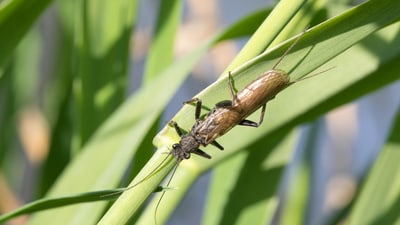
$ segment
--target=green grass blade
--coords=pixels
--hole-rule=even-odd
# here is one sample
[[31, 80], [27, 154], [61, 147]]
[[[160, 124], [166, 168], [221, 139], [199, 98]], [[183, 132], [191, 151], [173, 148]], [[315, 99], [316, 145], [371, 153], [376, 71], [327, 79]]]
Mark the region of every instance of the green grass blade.
[[62, 207], [75, 204], [84, 203], [95, 201], [102, 201], [115, 199], [117, 197], [121, 194], [121, 190], [117, 189], [112, 190], [104, 190], [95, 192], [85, 193], [63, 197], [47, 199], [41, 199], [27, 204], [21, 207], [16, 210], [6, 214], [2, 214], [0, 217], [0, 222], [2, 223], [7, 221], [15, 217], [26, 214], [29, 214], [45, 210], [52, 209], [59, 207]]
[[[316, 116], [321, 114], [323, 109], [328, 110], [334, 107], [333, 105], [339, 105], [346, 101], [351, 101], [351, 100], [385, 85], [399, 78], [395, 68], [399, 61], [399, 50], [396, 46], [400, 43], [398, 39], [393, 40], [389, 40], [389, 43], [378, 43], [374, 49], [369, 48], [372, 52], [377, 53], [382, 50], [384, 56], [380, 54], [380, 58], [391, 57], [393, 58], [387, 64], [383, 64], [381, 69], [375, 71], [365, 78], [345, 88], [334, 96], [328, 98], [325, 102], [307, 111], [300, 113], [308, 116], [308, 119], [300, 115], [303, 119], [297, 118], [304, 122], [312, 119]], [[330, 64], [333, 65], [345, 65], [347, 61], [355, 64], [353, 65], [363, 65], [368, 64], [372, 66], [369, 69], [373, 71], [378, 62], [376, 58], [371, 61], [370, 57], [365, 58], [365, 51], [361, 50], [364, 48], [354, 48], [345, 53], [342, 58], [338, 57], [339, 58]], [[300, 99], [316, 98], [313, 93], [321, 93], [329, 87], [329, 82], [327, 79], [327, 83], [322, 83], [318, 85], [301, 88], [293, 92], [302, 93]], [[230, 138], [225, 141], [220, 141], [220, 143], [230, 143], [234, 140], [241, 140], [240, 143], [233, 143], [232, 148], [224, 146], [231, 151], [238, 145], [257, 134], [256, 132], [264, 132], [259, 130], [249, 133], [249, 136], [244, 136], [243, 132]], [[259, 179], [255, 176], [251, 176], [249, 181], [242, 180], [241, 184], [244, 185], [248, 184], [252, 179], [260, 180], [260, 186], [277, 187], [277, 184], [272, 181], [281, 182], [271, 177], [266, 180], [261, 178]], [[399, 29], [398, 25], [391, 27], [390, 32], [382, 32], [383, 35], [372, 37], [362, 43], [366, 46], [370, 43], [372, 43], [380, 37], [390, 37], [396, 35]], [[215, 208], [206, 216], [208, 219], [209, 214], [230, 215], [235, 215], [239, 213], [237, 210], [235, 214], [229, 213], [233, 204], [218, 202], [224, 206], [219, 213]], [[335, 74], [351, 74], [357, 76], [361, 73], [368, 73], [365, 71], [360, 71], [359, 66], [355, 66], [335, 71]], [[281, 113], [288, 110], [296, 110], [292, 102], [290, 103], [281, 102], [283, 105]], [[271, 192], [270, 201], [264, 205], [266, 210], [277, 201], [275, 194]], [[269, 145], [265, 144], [257, 148], [245, 148], [252, 149], [257, 152], [260, 151], [271, 151]], [[268, 108], [267, 121], [271, 122], [276, 120], [276, 118], [273, 114], [273, 109]], [[246, 214], [256, 206], [252, 205], [245, 208], [242, 206], [236, 206]], [[245, 166], [237, 166], [243, 170], [246, 165], [251, 165], [255, 162], [248, 162]], [[271, 135], [267, 135], [259, 138], [266, 139], [272, 139]], [[383, 79], [378, 78], [383, 74], [387, 76]], [[210, 149], [214, 155], [219, 153]], [[245, 198], [243, 192], [240, 196]], [[291, 95], [296, 99], [296, 94]], [[239, 184], [234, 189], [240, 188]], [[320, 76], [325, 78], [325, 74]], [[180, 184], [175, 184], [175, 186], [180, 186]], [[381, 47], [385, 46], [384, 51]], [[398, 55], [390, 55], [395, 53]], [[277, 98], [281, 99], [281, 95]], [[259, 157], [262, 157], [261, 152]], [[316, 90], [314, 92], [309, 90]], [[284, 105], [290, 105], [290, 107], [286, 106]], [[247, 129], [245, 133], [249, 132]], [[296, 123], [300, 123], [298, 120]], [[225, 172], [225, 177], [227, 176]]]
[[290, 20], [307, 1], [305, 0], [283, 0], [285, 1], [280, 1], [274, 9], [268, 16], [253, 35], [241, 51], [235, 58], [231, 63], [226, 70], [227, 71], [237, 68], [240, 65], [256, 56], [266, 49], [278, 35], [280, 31], [284, 29], [285, 26]]
[[121, 104], [124, 99], [126, 90], [127, 68], [129, 60], [129, 51], [131, 31], [133, 26], [136, 22], [135, 17], [137, 13], [137, 0], [121, 0], [112, 2], [105, 0], [100, 1], [92, 0], [85, 1], [76, 1], [75, 40], [75, 49], [77, 61], [77, 78], [74, 83], [74, 89], [78, 107], [78, 134], [76, 137], [76, 143], [81, 147], [92, 136], [94, 132], [115, 109]]
[[154, 36], [154, 39], [148, 54], [148, 58], [146, 63], [145, 82], [150, 82], [153, 77], [161, 72], [166, 68], [173, 62], [174, 56], [174, 51], [176, 35], [178, 27], [180, 23], [181, 16], [182, 0], [165, 0], [160, 2], [160, 11], [158, 14], [158, 19]]
[[[0, 88], [0, 118], [0, 153], [0, 161], [2, 172], [7, 178], [7, 175], [23, 173], [24, 168], [19, 165], [12, 162], [9, 158], [15, 157], [20, 151], [21, 147], [27, 147], [26, 152], [28, 160], [34, 159], [35, 154], [29, 154], [42, 149], [43, 145], [37, 145], [37, 142], [33, 144], [29, 145], [32, 141], [37, 139], [22, 132], [21, 123], [26, 122], [27, 116], [32, 116], [32, 112], [40, 115], [40, 109], [35, 104], [35, 100], [34, 96], [38, 93], [37, 90], [38, 81], [40, 77], [39, 68], [39, 60], [35, 56], [40, 53], [40, 41], [37, 27], [33, 28], [22, 39], [18, 44], [14, 52], [12, 59], [9, 64]], [[21, 181], [16, 176], [11, 176], [11, 179], [5, 179], [8, 184], [20, 185]], [[17, 142], [19, 134], [19, 142]]]
[[306, 224], [306, 218], [310, 193], [310, 187], [312, 183], [312, 174], [314, 170], [313, 165], [316, 165], [313, 163], [314, 155], [318, 150], [314, 141], [314, 140], [318, 140], [319, 129], [320, 125], [316, 122], [308, 126], [308, 131], [303, 134], [300, 140], [303, 140], [297, 152], [296, 156], [294, 156], [291, 165], [289, 178], [285, 186], [285, 193], [283, 198], [280, 202], [280, 210], [277, 212], [279, 216], [278, 221], [282, 221], [281, 223], [286, 225], [295, 224]]
[[[399, 109], [389, 138], [379, 155], [362, 187], [359, 197], [355, 201], [354, 206], [350, 214], [348, 224], [353, 225], [359, 224], [372, 225], [376, 224], [385, 225], [400, 224], [400, 217], [399, 213], [400, 205], [400, 164], [397, 162], [400, 157], [400, 109]], [[397, 67], [397, 73], [400, 72]]]
[[[366, 59], [361, 57], [359, 63], [363, 65], [371, 65], [364, 68], [354, 67], [345, 68], [337, 66], [350, 61], [348, 58], [344, 61], [337, 61], [333, 65], [337, 67], [332, 71], [326, 72], [322, 78], [315, 78], [310, 81], [305, 81], [300, 85], [295, 85], [279, 95], [279, 104], [276, 99], [270, 103], [267, 111], [268, 125], [260, 127], [255, 131], [249, 128], [245, 139], [242, 133], [238, 133], [234, 130], [220, 139], [220, 143], [225, 144], [225, 148], [230, 150], [222, 152], [213, 150], [210, 146], [210, 152], [213, 156], [213, 160], [205, 160], [194, 157], [190, 160], [181, 163], [177, 173], [188, 174], [181, 180], [176, 176], [171, 186], [179, 187], [179, 192], [169, 193], [165, 196], [160, 206], [165, 212], [160, 212], [159, 221], [163, 222], [169, 213], [185, 192], [197, 175], [221, 161], [243, 149], [250, 143], [261, 138], [272, 138], [279, 134], [281, 135], [297, 124], [303, 122], [365, 93], [360, 86], [366, 83], [378, 88], [396, 79], [393, 74], [384, 78], [382, 83], [376, 82], [370, 73], [375, 70], [379, 61], [375, 59], [374, 64], [368, 64], [369, 60], [361, 62]], [[362, 39], [381, 28], [398, 20], [400, 13], [397, 1], [371, 1], [349, 10], [343, 14], [330, 20], [306, 33], [293, 50], [279, 67], [288, 71], [295, 67], [297, 69], [290, 75], [297, 78], [307, 74], [349, 48]], [[234, 71], [235, 83], [239, 89], [273, 65], [290, 43], [287, 43], [269, 54], [263, 54]], [[211, 107], [213, 103], [229, 97], [225, 78], [221, 79], [198, 95], [206, 106]], [[193, 107], [185, 106], [174, 119], [179, 122], [181, 126], [187, 129], [193, 124]], [[387, 57], [383, 61], [395, 58], [399, 51], [394, 43], [389, 42], [387, 46]], [[150, 212], [142, 219], [143, 223], [151, 221], [154, 213]], [[350, 98], [341, 98], [343, 93], [354, 89]], [[301, 98], [305, 101], [298, 101], [298, 93], [302, 93]], [[352, 61], [358, 60], [344, 53], [343, 57], [351, 57]], [[153, 212], [155, 201], [152, 207], [146, 208]], [[336, 74], [336, 76], [329, 76], [329, 74]], [[286, 106], [290, 104], [290, 110]], [[135, 194], [133, 189], [131, 195]], [[160, 133], [160, 138], [164, 135]]]
[[[210, 148], [210, 153], [214, 158], [209, 161], [195, 157], [181, 164], [171, 187], [178, 187], [179, 191], [169, 191], [166, 196], [176, 195], [169, 201], [165, 198], [169, 205], [161, 205], [162, 215], [160, 221], [165, 220], [168, 210], [173, 209], [185, 191], [200, 174], [231, 156], [242, 152], [244, 148], [251, 148], [254, 143], [260, 143], [256, 146], [270, 146], [288, 132], [292, 126], [316, 116], [336, 106], [384, 85], [398, 78], [388, 70], [388, 75], [378, 81], [372, 72], [379, 66], [390, 68], [398, 63], [398, 42], [385, 40], [381, 43], [390, 43], [380, 48], [387, 55], [372, 62], [361, 57], [355, 61], [367, 65], [364, 69], [348, 65], [349, 69], [340, 67], [326, 73], [323, 80], [319, 78], [310, 79], [292, 87], [278, 96], [279, 102], [285, 106], [278, 105], [277, 100], [270, 103], [267, 110], [268, 125], [246, 134], [246, 141], [237, 142], [245, 137], [235, 129], [221, 139], [221, 143], [230, 151], [220, 152]], [[62, 196], [66, 194], [84, 192], [113, 187], [118, 184], [131, 159], [141, 144], [148, 136], [162, 110], [199, 57], [209, 48], [212, 42], [209, 42], [187, 57], [162, 72], [148, 85], [144, 86], [126, 103], [104, 123], [87, 144], [52, 190], [50, 196]], [[369, 2], [339, 17], [311, 30], [304, 37], [279, 67], [291, 72], [293, 78], [301, 77], [326, 62], [368, 35], [398, 19], [400, 4], [393, 0]], [[122, 223], [126, 222], [158, 185], [174, 164], [170, 157], [166, 164], [148, 179], [130, 191], [125, 193], [102, 220], [105, 225]], [[58, 224], [93, 224], [103, 212], [106, 202], [59, 209], [41, 214], [33, 219], [32, 224], [42, 224], [52, 220]], [[286, 43], [273, 51], [260, 55], [233, 72], [238, 90], [248, 82], [273, 65], [290, 43]], [[178, 140], [173, 129], [165, 129], [155, 140], [159, 150], [142, 171], [134, 182], [146, 177], [166, 156], [169, 146]], [[211, 107], [217, 101], [229, 97], [225, 78], [212, 85], [200, 95], [206, 105]], [[187, 130], [193, 123], [193, 107], [187, 106], [174, 118]], [[332, 62], [336, 67], [352, 60], [346, 57], [346, 61], [338, 61]], [[147, 222], [153, 222], [153, 212], [151, 208]], [[298, 101], [289, 101], [300, 97], [306, 99], [305, 103]], [[93, 42], [101, 45], [97, 52], [107, 48], [94, 40]], [[107, 92], [102, 92], [101, 99], [105, 101]], [[369, 85], [368, 91], [362, 88], [363, 83]], [[349, 76], [328, 76], [331, 74], [345, 74]], [[343, 94], [354, 90], [349, 97]], [[352, 69], [359, 69], [354, 73]]]
[[[297, 132], [292, 132], [283, 139], [277, 139], [273, 141], [264, 139], [249, 145], [246, 149], [257, 149], [257, 151], [245, 152], [241, 152], [236, 156], [228, 159], [216, 167], [206, 203], [206, 211], [203, 217], [202, 224], [245, 224], [246, 221], [252, 224], [269, 224], [265, 221], [270, 221], [273, 216], [278, 203], [278, 199], [269, 200], [269, 196], [273, 195], [278, 186], [281, 175], [292, 154], [291, 150], [294, 146], [297, 138]], [[240, 211], [247, 206], [250, 206], [243, 212]], [[214, 179], [223, 176], [223, 179]], [[236, 168], [230, 165], [238, 165]], [[269, 150], [274, 148], [274, 152]], [[233, 198], [230, 196], [238, 196]]]
[[[166, 165], [162, 171], [152, 176], [148, 183], [144, 182], [140, 185], [134, 188], [135, 192], [140, 193], [137, 195], [130, 195], [122, 202], [113, 206], [101, 220], [98, 224], [125, 224], [130, 218], [139, 208], [144, 201], [152, 192], [153, 188], [152, 186], [158, 185], [168, 172], [174, 165], [169, 159], [169, 164]], [[155, 169], [165, 157], [164, 153], [168, 151], [166, 147], [158, 151], [153, 160], [149, 161], [138, 175], [131, 183], [131, 185], [140, 181]], [[183, 59], [184, 61], [191, 60], [190, 66], [194, 66], [194, 62], [203, 54], [204, 54], [211, 45], [216, 43], [229, 37], [235, 37], [235, 35], [242, 35], [246, 33], [232, 34], [223, 33], [215, 38], [214, 40], [207, 43], [200, 47], [190, 55]], [[175, 85], [170, 86], [166, 79], [163, 84], [163, 88], [156, 88], [157, 92], [162, 92], [168, 87], [169, 91], [175, 87]], [[166, 139], [160, 138], [154, 141], [160, 145], [166, 146], [166, 142], [171, 142], [171, 140], [168, 136]], [[180, 67], [182, 67], [182, 63], [174, 65], [175, 70]], [[250, 17], [256, 21], [258, 21], [257, 17]], [[182, 72], [189, 72], [188, 67]], [[170, 71], [171, 75], [177, 71]], [[133, 201], [139, 204], [132, 204]], [[250, 28], [248, 31], [252, 31]], [[173, 81], [177, 82], [178, 80]]]
[[16, 132], [15, 127], [14, 112], [15, 114], [15, 103], [13, 87], [13, 81], [10, 70], [6, 70], [3, 77], [0, 80], [0, 100], [2, 103], [3, 108], [1, 109], [0, 118], [0, 124], [3, 126], [0, 130], [0, 143], [2, 147], [0, 151], [0, 161], [2, 165], [7, 154], [12, 148], [13, 144], [13, 136]]
[[[145, 67], [144, 78], [144, 85], [151, 85], [151, 81], [158, 75], [160, 74], [172, 64], [174, 60], [174, 45], [180, 22], [181, 16], [182, 1], [178, 0], [172, 1], [161, 1], [156, 26], [153, 37], [153, 40], [148, 53]], [[154, 152], [147, 150], [152, 147], [152, 139], [158, 132], [160, 121], [159, 117], [154, 123], [152, 129], [150, 129], [138, 150], [133, 161], [131, 180], [143, 167]]]
[[[384, 1], [372, 1], [354, 8], [312, 29], [302, 36], [298, 43], [279, 66], [279, 68], [291, 72], [289, 75], [294, 79], [305, 76], [314, 70], [349, 48], [364, 38], [381, 28], [400, 19], [400, 10], [393, 10], [393, 4], [400, 4], [393, 0], [386, 0]], [[335, 66], [332, 70], [325, 72], [323, 76], [311, 79], [312, 81], [305, 81], [298, 85], [294, 85], [283, 92], [292, 92], [308, 83], [314, 83], [315, 88], [308, 89], [314, 93], [321, 91], [326, 88], [332, 88], [331, 92], [326, 92], [325, 97], [318, 95], [306, 100], [320, 104], [325, 103], [317, 97], [325, 98], [332, 97], [340, 91], [354, 83], [359, 81], [364, 76], [375, 69], [372, 65], [368, 67], [360, 68], [354, 66], [355, 64], [347, 65], [343, 63], [358, 59], [344, 54], [340, 57], [346, 57], [345, 61], [331, 62], [319, 70], [321, 70]], [[292, 43], [287, 43], [269, 53], [265, 53], [246, 63], [237, 70], [232, 72], [235, 80], [235, 85], [239, 89], [247, 84], [271, 67], [287, 48]], [[227, 88], [226, 76], [213, 84], [198, 95], [206, 105], [211, 107], [212, 104], [222, 99], [229, 99], [229, 92]], [[373, 36], [372, 39], [381, 39], [381, 47], [387, 48], [386, 53], [379, 49], [378, 44], [372, 46], [368, 40], [366, 43], [371, 50], [380, 57], [383, 62], [391, 60], [396, 57], [398, 53], [398, 49], [393, 47], [398, 42], [397, 38], [386, 40], [379, 36]], [[192, 125], [193, 110], [193, 106], [185, 106], [173, 119], [179, 121], [182, 127], [187, 128]], [[217, 153], [213, 160], [202, 160], [192, 159], [191, 162], [198, 163], [201, 168], [207, 169], [218, 161], [220, 157], [225, 158], [227, 154], [232, 154], [235, 152], [229, 151]], [[316, 84], [321, 81], [323, 85], [330, 76], [328, 74], [337, 74], [332, 78], [337, 87], [330, 85], [325, 86]], [[281, 121], [269, 121], [268, 129], [272, 131], [280, 126]], [[397, 32], [397, 25], [381, 32], [389, 31], [390, 36]], [[292, 111], [284, 113], [290, 117], [299, 115], [302, 111]], [[376, 67], [376, 58], [365, 56], [357, 60], [374, 60]], [[388, 76], [379, 81], [392, 81], [393, 77]], [[355, 93], [363, 91], [360, 89], [355, 89]], [[350, 74], [344, 78], [342, 74]], [[382, 83], [376, 86], [380, 87], [385, 84]], [[385, 17], [380, 16], [386, 11]], [[276, 105], [275, 100], [270, 103]], [[338, 104], [329, 102], [333, 106]], [[350, 97], [354, 99], [354, 95]]]
[[35, 21], [41, 14], [43, 10], [47, 7], [51, 0], [24, 1], [25, 0], [12, 0], [8, 1], [2, 1], [0, 4], [0, 33], [4, 35], [0, 35], [0, 78], [2, 75], [5, 64], [10, 58], [13, 51], [19, 42]]
[[268, 8], [264, 9], [261, 9], [250, 14], [224, 30], [222, 34], [219, 35], [218, 41], [221, 41], [239, 37], [246, 36], [253, 34], [263, 22], [264, 21], [266, 16], [270, 13], [272, 9]]
[[[240, 204], [233, 199], [221, 201], [222, 197], [216, 198], [209, 196], [205, 214], [204, 215], [204, 224], [231, 223], [237, 219], [237, 224], [249, 222], [253, 224], [264, 224], [270, 222], [272, 219], [275, 207], [277, 202], [275, 198], [269, 201], [269, 195], [272, 195], [279, 184], [281, 174], [284, 167], [267, 169], [260, 171], [261, 163], [249, 162], [254, 154], [245, 153], [235, 157], [243, 158], [246, 160], [236, 160], [232, 159], [224, 162], [216, 168], [212, 183], [218, 183], [212, 186], [210, 193], [220, 193], [217, 195], [228, 197], [222, 194], [227, 190], [231, 190], [245, 199], [250, 199], [244, 203]], [[283, 8], [276, 7], [273, 12], [280, 11], [276, 14], [287, 14], [292, 15], [291, 21], [277, 21], [283, 24], [285, 28], [276, 36], [271, 46], [273, 46], [294, 34], [293, 32], [302, 32], [302, 28], [308, 26], [316, 13], [320, 12], [323, 1], [308, 1], [298, 12], [294, 11], [285, 12]], [[240, 169], [244, 172], [237, 171], [235, 175], [230, 175], [235, 178], [233, 183], [225, 182], [219, 188], [220, 180], [226, 180], [227, 171], [235, 171]], [[268, 185], [260, 185], [256, 186], [248, 184], [261, 180], [268, 180]], [[286, 162], [290, 154], [285, 155], [281, 149], [278, 150], [264, 151], [265, 153], [272, 152], [278, 152], [286, 157]], [[258, 154], [255, 158], [268, 160], [269, 154]], [[264, 149], [266, 146], [258, 145], [246, 149]], [[252, 205], [251, 208], [244, 210], [239, 214], [244, 205]], [[215, 205], [220, 205], [223, 201], [225, 205], [217, 210]], [[245, 174], [250, 175], [249, 178], [244, 178]], [[219, 218], [214, 215], [224, 215]], [[223, 211], [219, 213], [215, 213], [219, 210]], [[252, 190], [247, 189], [251, 186]], [[212, 221], [208, 218], [214, 218]]]
[[56, 70], [51, 72], [52, 78], [44, 92], [45, 97], [44, 101], [45, 103], [43, 107], [51, 128], [51, 140], [48, 155], [42, 165], [42, 171], [40, 179], [40, 183], [38, 188], [40, 197], [44, 196], [70, 161], [72, 157], [71, 147], [74, 129], [74, 113], [73, 92], [72, 87], [75, 70], [71, 65], [74, 65], [75, 60], [73, 26], [75, 6], [75, 1], [59, 1], [55, 4], [60, 20], [60, 25], [56, 33], [59, 35], [58, 43], [56, 47], [58, 54], [53, 60]]
[[[135, 151], [135, 147], [147, 134], [151, 123], [160, 113], [165, 106], [176, 89], [183, 80], [200, 56], [206, 52], [210, 45], [217, 41], [205, 43], [195, 51], [166, 70], [149, 85], [144, 87], [140, 90], [126, 103], [109, 120], [97, 133], [77, 158], [69, 165], [64, 173], [52, 189], [49, 197], [61, 196], [66, 194], [84, 192], [91, 190], [98, 190], [116, 186]], [[64, 208], [37, 214], [32, 219], [31, 224], [42, 224], [46, 221], [52, 220], [58, 224], [85, 223], [92, 223], [96, 221], [96, 217], [103, 209], [106, 203], [103, 203]], [[148, 100], [153, 98], [154, 105], [145, 104]], [[144, 122], [141, 118], [150, 118]], [[226, 38], [217, 38], [214, 40], [222, 40]], [[144, 174], [147, 175], [149, 171], [144, 170]], [[90, 212], [91, 217], [85, 216]], [[146, 106], [138, 108], [137, 105]], [[174, 80], [169, 78], [174, 76]], [[140, 206], [141, 202], [136, 204]], [[135, 208], [135, 204], [131, 205]], [[159, 96], [155, 95], [156, 92]]]
[[[175, 90], [183, 80], [198, 58], [207, 49], [201, 49], [202, 51], [197, 52], [191, 56], [186, 58], [172, 67], [154, 80], [151, 85], [146, 86], [140, 90], [128, 101], [110, 118], [106, 122], [85, 147], [80, 155], [73, 160], [51, 191], [48, 197], [61, 196], [70, 193], [86, 192], [92, 190], [99, 190], [114, 187], [118, 184], [136, 149], [154, 122], [173, 94]], [[57, 224], [71, 224], [74, 220], [78, 224], [82, 223], [82, 219], [86, 219], [86, 224], [93, 224], [97, 217], [103, 210], [105, 204], [101, 203], [92, 206], [70, 207], [60, 210], [46, 212], [38, 214], [33, 220], [31, 224], [42, 224], [52, 218], [57, 218]], [[156, 104], [146, 104], [150, 99], [157, 99]], [[136, 207], [134, 202], [131, 207]]]

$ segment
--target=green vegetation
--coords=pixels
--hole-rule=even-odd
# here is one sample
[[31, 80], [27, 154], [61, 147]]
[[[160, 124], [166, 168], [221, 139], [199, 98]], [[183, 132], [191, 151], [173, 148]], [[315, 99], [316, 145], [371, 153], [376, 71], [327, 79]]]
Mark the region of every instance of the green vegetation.
[[[144, 74], [144, 82], [130, 97], [125, 97], [128, 80], [130, 38], [137, 22], [138, 9], [136, 0], [107, 1], [103, 0], [70, 1], [64, 0], [53, 2], [61, 22], [57, 31], [59, 44], [55, 57], [47, 59], [54, 64], [54, 76], [41, 92], [44, 97], [43, 103], [34, 102], [35, 89], [38, 85], [39, 49], [48, 47], [50, 42], [41, 40], [33, 21], [42, 14], [51, 1], [41, 0], [33, 1], [12, 0], [0, 2], [0, 126], [0, 153], [3, 174], [18, 174], [13, 154], [18, 148], [16, 130], [18, 114], [28, 103], [39, 105], [49, 123], [51, 135], [50, 151], [37, 182], [38, 201], [25, 205], [18, 211], [0, 216], [1, 223], [17, 215], [33, 213], [28, 224], [107, 224], [154, 224], [154, 210], [159, 198], [146, 202], [175, 164], [171, 156], [165, 161], [166, 153], [171, 145], [179, 140], [175, 131], [159, 119], [166, 106], [200, 58], [217, 43], [242, 37], [252, 37], [217, 81], [197, 95], [207, 107], [230, 96], [227, 87], [227, 72], [232, 71], [236, 87], [240, 89], [273, 66], [299, 33], [309, 26], [307, 31], [279, 66], [295, 79], [333, 67], [321, 75], [293, 85], [268, 104], [266, 120], [259, 129], [237, 128], [217, 140], [227, 149], [219, 152], [211, 147], [204, 148], [213, 156], [211, 160], [195, 157], [180, 164], [170, 186], [174, 191], [168, 190], [158, 208], [157, 224], [165, 223], [184, 195], [199, 176], [210, 169], [214, 170], [205, 208], [203, 224], [266, 224], [272, 221], [278, 202], [278, 190], [284, 170], [288, 164], [297, 138], [294, 128], [300, 124], [312, 121], [330, 110], [374, 91], [398, 80], [400, 72], [400, 22], [400, 2], [396, 0], [371, 0], [353, 7], [338, 3], [328, 3], [322, 0], [283, 0], [274, 8], [254, 12], [229, 27], [177, 61], [173, 56], [175, 39], [181, 19], [182, 0], [162, 1]], [[386, 141], [370, 172], [366, 171], [363, 181], [351, 203], [323, 224], [334, 224], [347, 218], [349, 224], [400, 224], [400, 217], [398, 213], [400, 194], [399, 140], [400, 110]], [[294, 180], [287, 208], [282, 210], [281, 224], [304, 224], [310, 185], [308, 181], [313, 168], [305, 161]], [[185, 106], [172, 118], [187, 130], [193, 125], [193, 106]], [[132, 178], [130, 185], [138, 185], [120, 195], [115, 202], [106, 201], [119, 195], [121, 185], [126, 186], [126, 177]], [[153, 143], [158, 149], [153, 156]]]

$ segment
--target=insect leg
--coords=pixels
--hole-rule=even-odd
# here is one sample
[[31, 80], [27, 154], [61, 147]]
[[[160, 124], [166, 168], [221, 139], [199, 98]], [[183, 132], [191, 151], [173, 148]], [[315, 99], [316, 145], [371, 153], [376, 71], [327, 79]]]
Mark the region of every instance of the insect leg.
[[181, 137], [183, 136], [183, 132], [181, 128], [180, 128], [176, 122], [171, 120], [169, 123], [169, 125], [174, 127], [178, 135]]
[[216, 147], [220, 149], [220, 150], [224, 150], [223, 146], [221, 146], [218, 142], [214, 140], [215, 141], [210, 142], [212, 143], [209, 143]]
[[191, 153], [193, 153], [208, 159], [212, 159], [210, 158], [212, 157], [203, 151], [199, 149], [196, 149], [196, 150]]
[[266, 103], [264, 103], [261, 110], [260, 119], [258, 123], [258, 126], [262, 124], [264, 118], [266, 107]]
[[232, 105], [235, 105], [238, 100], [237, 95], [237, 93], [235, 93], [235, 88], [234, 90], [233, 83], [234, 81], [230, 71], [228, 73], [228, 84], [232, 98]]
[[259, 127], [262, 123], [264, 118], [266, 106], [266, 102], [262, 107], [261, 112], [260, 119], [258, 123], [254, 122], [255, 121], [246, 120], [242, 120], [239, 124], [239, 125], [255, 127]]
[[194, 98], [185, 102], [184, 103], [184, 104], [188, 104], [196, 102], [195, 117], [195, 118], [197, 122], [200, 118], [202, 103], [201, 99], [197, 98]]
[[237, 95], [233, 86], [233, 78], [231, 74], [231, 72], [229, 72], [228, 75], [228, 85], [232, 98], [232, 100], [224, 100], [217, 103], [215, 105], [216, 108], [227, 108], [231, 107], [236, 104], [237, 100], [238, 102]]

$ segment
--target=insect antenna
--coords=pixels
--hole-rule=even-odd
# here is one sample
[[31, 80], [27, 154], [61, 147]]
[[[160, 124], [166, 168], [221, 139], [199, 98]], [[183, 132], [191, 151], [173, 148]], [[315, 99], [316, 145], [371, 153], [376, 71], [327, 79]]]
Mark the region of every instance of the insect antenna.
[[297, 43], [302, 36], [306, 33], [306, 32], [307, 27], [295, 40], [286, 50], [283, 54], [278, 60], [272, 68], [272, 70], [275, 70], [276, 68], [286, 56], [292, 49]]
[[314, 74], [306, 76], [303, 77], [293, 81], [290, 83], [296, 83], [307, 79], [310, 78], [314, 77], [330, 70], [336, 67], [334, 66], [331, 67], [326, 69], [318, 72]]
[[155, 167], [152, 171], [141, 180], [138, 182], [130, 186], [123, 188], [119, 188], [119, 191], [112, 193], [101, 196], [103, 197], [108, 197], [121, 194], [122, 193], [135, 187], [143, 182], [155, 174], [161, 167], [167, 159], [171, 154], [172, 153], [168, 153], [166, 157]]
[[[161, 202], [161, 201], [165, 194], [165, 191], [163, 191], [156, 205], [154, 215], [154, 221], [156, 225], [158, 224], [157, 221], [157, 214], [158, 208]], [[168, 181], [166, 187], [168, 188], [176, 171], [178, 167], [179, 163], [177, 162]]]

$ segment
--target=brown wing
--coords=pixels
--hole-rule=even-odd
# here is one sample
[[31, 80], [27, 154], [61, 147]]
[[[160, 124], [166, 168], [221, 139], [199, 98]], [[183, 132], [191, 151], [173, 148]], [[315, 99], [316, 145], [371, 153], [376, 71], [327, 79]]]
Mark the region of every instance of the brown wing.
[[221, 136], [227, 132], [239, 123], [242, 119], [240, 113], [236, 112], [233, 108], [216, 108], [213, 112], [200, 123], [193, 131], [196, 136], [200, 138], [200, 143], [205, 146], [209, 144], [217, 138]]

